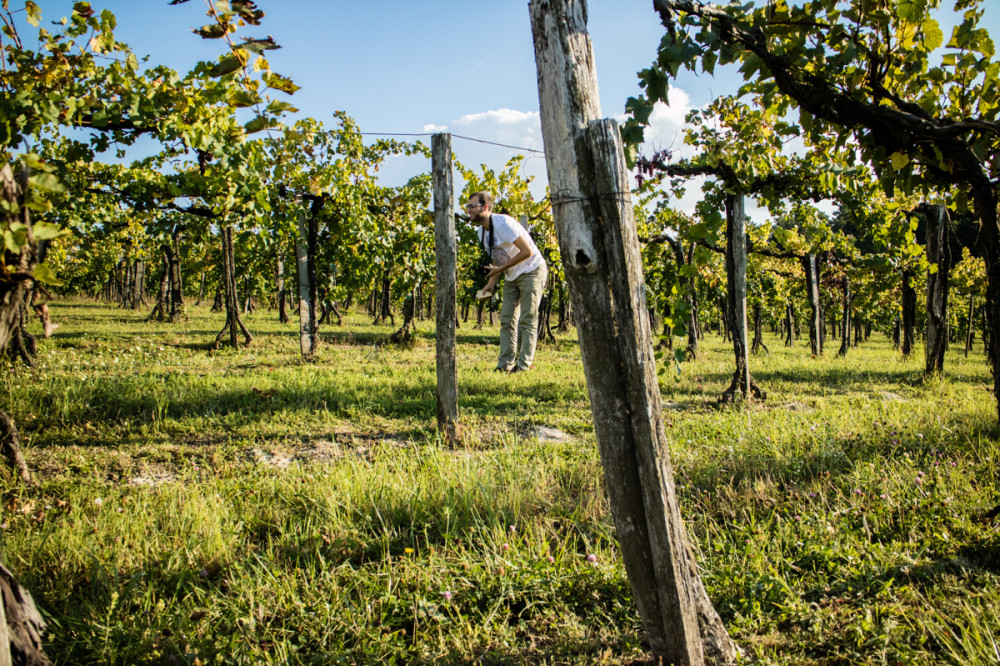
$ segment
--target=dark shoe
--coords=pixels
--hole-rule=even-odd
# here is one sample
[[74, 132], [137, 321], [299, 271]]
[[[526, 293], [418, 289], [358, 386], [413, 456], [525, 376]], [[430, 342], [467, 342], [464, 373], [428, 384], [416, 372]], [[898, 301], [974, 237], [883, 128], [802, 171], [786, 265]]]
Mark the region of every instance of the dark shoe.
[[521, 373], [526, 372], [529, 370], [528, 369], [520, 367], [521, 366], [515, 366], [510, 372], [511, 374], [516, 373]]
[[510, 371], [505, 368], [498, 367], [494, 369], [494, 372], [501, 372], [506, 373], [511, 372], [513, 371]]

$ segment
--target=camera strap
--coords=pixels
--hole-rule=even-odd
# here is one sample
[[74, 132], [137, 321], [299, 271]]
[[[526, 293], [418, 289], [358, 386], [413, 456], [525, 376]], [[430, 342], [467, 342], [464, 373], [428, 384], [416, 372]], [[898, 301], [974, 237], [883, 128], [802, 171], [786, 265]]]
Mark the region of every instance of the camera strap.
[[486, 251], [488, 263], [492, 265], [492, 254], [494, 243], [494, 228], [493, 217], [491, 213], [490, 218], [490, 226], [489, 231], [483, 230], [482, 240], [488, 240]]

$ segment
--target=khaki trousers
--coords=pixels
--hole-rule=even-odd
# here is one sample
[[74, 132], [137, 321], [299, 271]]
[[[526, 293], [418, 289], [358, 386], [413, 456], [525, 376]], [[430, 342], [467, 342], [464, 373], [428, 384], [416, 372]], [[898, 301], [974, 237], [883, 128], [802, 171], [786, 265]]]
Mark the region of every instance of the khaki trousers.
[[[544, 263], [536, 269], [511, 280], [505, 280], [500, 317], [500, 355], [497, 368], [507, 370], [511, 369], [514, 362], [523, 371], [531, 368], [537, 344], [537, 315], [541, 299], [547, 284], [548, 270]], [[513, 327], [516, 318], [518, 327]]]

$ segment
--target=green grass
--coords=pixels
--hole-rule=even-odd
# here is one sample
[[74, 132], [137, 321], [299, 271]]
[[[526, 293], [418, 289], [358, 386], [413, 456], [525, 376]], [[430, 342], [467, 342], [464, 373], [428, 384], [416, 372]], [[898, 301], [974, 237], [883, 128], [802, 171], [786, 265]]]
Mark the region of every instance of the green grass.
[[[467, 663], [629, 664], [648, 656], [619, 555], [604, 491], [575, 334], [540, 348], [534, 373], [510, 376], [494, 373], [497, 331], [458, 330], [460, 405], [465, 447], [445, 448], [435, 433], [434, 340], [430, 322], [419, 323], [416, 343], [406, 349], [381, 345], [391, 330], [352, 313], [343, 327], [324, 327], [320, 357], [311, 364], [299, 360], [297, 330], [264, 311], [246, 318], [257, 339], [250, 349], [209, 351], [221, 318], [198, 306], [185, 324], [148, 324], [136, 313], [70, 300], [52, 307], [60, 331], [41, 346], [36, 370], [1, 366], [0, 404], [18, 421], [39, 486], [23, 489], [7, 470], [0, 474], [2, 558], [31, 590], [48, 621], [46, 652], [62, 664]], [[989, 370], [979, 349], [969, 358], [950, 352], [944, 379], [923, 381], [920, 355], [904, 361], [879, 334], [843, 358], [812, 359], [804, 345], [787, 348], [770, 336], [771, 354], [751, 360], [755, 378], [770, 394], [766, 403], [720, 409], [715, 401], [730, 380], [731, 350], [709, 333], [703, 358], [661, 378], [678, 492], [710, 595], [745, 655], [762, 664], [995, 664], [1000, 653], [1000, 535], [983, 514], [997, 504], [998, 430]], [[571, 436], [564, 442], [538, 441], [538, 426], [557, 428]]]

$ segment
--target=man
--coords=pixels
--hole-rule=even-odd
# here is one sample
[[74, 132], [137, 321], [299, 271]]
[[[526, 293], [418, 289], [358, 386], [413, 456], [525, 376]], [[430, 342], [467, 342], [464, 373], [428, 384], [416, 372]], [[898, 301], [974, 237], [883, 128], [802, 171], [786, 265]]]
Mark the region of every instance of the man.
[[[496, 371], [523, 372], [531, 369], [537, 342], [537, 313], [548, 275], [547, 264], [527, 231], [516, 219], [506, 215], [493, 213], [493, 200], [488, 192], [477, 192], [471, 196], [465, 207], [471, 222], [479, 227], [477, 231], [482, 244], [490, 254], [491, 262], [488, 268], [486, 292], [491, 295], [493, 286], [501, 273], [506, 277], [500, 318], [500, 354]], [[516, 318], [517, 328], [513, 325]]]

